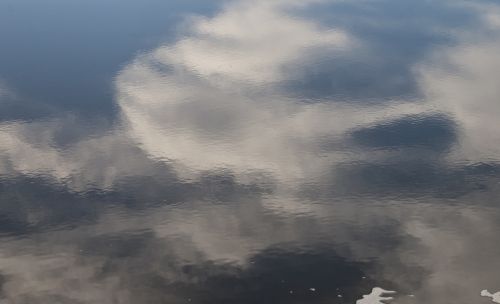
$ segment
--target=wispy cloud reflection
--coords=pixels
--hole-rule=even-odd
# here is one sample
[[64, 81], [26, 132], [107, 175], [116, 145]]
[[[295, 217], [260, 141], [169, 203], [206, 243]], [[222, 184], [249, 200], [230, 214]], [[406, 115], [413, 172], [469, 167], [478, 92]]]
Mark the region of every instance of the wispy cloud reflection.
[[310, 58], [332, 57], [367, 44], [344, 28], [327, 28], [290, 12], [318, 1], [235, 1], [211, 18], [191, 19], [189, 30], [178, 41], [139, 56], [116, 75], [115, 89], [121, 120], [115, 127], [66, 145], [58, 144], [59, 133], [71, 123], [71, 118], [31, 121], [4, 122], [0, 126], [0, 175], [21, 188], [33, 180], [64, 189], [70, 199], [89, 207], [70, 224], [50, 206], [60, 206], [68, 197], [57, 197], [42, 189], [38, 198], [21, 196], [12, 186], [6, 200], [24, 203], [26, 208], [13, 207], [10, 216], [32, 228], [28, 237], [16, 238], [12, 231], [4, 237], [0, 257], [2, 294], [7, 303], [231, 303], [314, 303], [345, 300], [353, 303], [377, 285], [397, 290], [397, 303], [445, 303], [454, 295], [453, 303], [473, 303], [480, 299], [478, 291], [491, 287], [498, 276], [500, 248], [494, 241], [500, 227], [498, 210], [490, 206], [498, 199], [500, 174], [499, 90], [498, 82], [500, 45], [489, 36], [492, 30], [499, 34], [495, 14], [476, 5], [483, 27], [455, 35], [456, 45], [438, 48], [425, 60], [412, 67], [422, 100], [394, 100], [384, 103], [339, 103], [327, 98], [312, 103], [284, 92], [288, 66], [308, 64]]

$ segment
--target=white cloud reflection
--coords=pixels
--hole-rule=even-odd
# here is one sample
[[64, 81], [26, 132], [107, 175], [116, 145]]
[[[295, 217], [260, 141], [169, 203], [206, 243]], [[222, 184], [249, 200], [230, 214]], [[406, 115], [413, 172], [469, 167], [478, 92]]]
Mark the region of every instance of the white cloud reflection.
[[461, 139], [459, 145], [451, 156], [457, 161], [484, 162], [499, 160], [500, 152], [500, 147], [494, 143], [500, 141], [500, 122], [497, 118], [500, 113], [500, 105], [498, 101], [500, 81], [498, 77], [500, 70], [500, 62], [496, 59], [500, 49], [500, 43], [487, 41], [476, 44], [470, 44], [466, 41], [461, 45], [441, 52], [433, 62], [440, 62], [442, 66], [425, 66], [421, 74], [422, 88], [438, 110], [450, 112], [458, 123], [461, 133]]
[[356, 105], [336, 104], [330, 100], [314, 104], [300, 98], [287, 97], [277, 84], [288, 81], [285, 67], [307, 62], [310, 56], [332, 56], [355, 47], [355, 40], [340, 29], [322, 29], [313, 22], [289, 16], [285, 11], [297, 3], [284, 1], [272, 2], [263, 1], [255, 2], [238, 1], [213, 18], [193, 22], [191, 34], [172, 45], [163, 46], [140, 57], [122, 71], [116, 79], [117, 99], [130, 132], [146, 152], [155, 158], [172, 161], [181, 175], [217, 168], [228, 168], [243, 177], [248, 171], [260, 170], [271, 173], [281, 179], [314, 178], [334, 159], [341, 160], [344, 152], [321, 155], [321, 137], [335, 142], [350, 129], [409, 114], [417, 114], [426, 110], [411, 102], [395, 102], [389, 106], [375, 106], [362, 110]]
[[[323, 29], [312, 21], [292, 17], [285, 10], [300, 6], [305, 6], [317, 1], [267, 1], [260, 0], [251, 2], [245, 1], [237, 1], [230, 4], [214, 18], [202, 18], [194, 21], [189, 36], [181, 39], [172, 46], [167, 46], [160, 48], [153, 53], [153, 57], [160, 63], [167, 64], [180, 73], [185, 72], [202, 78], [218, 87], [244, 82], [247, 86], [249, 82], [263, 83], [276, 82], [286, 77], [281, 70], [282, 66], [300, 58], [308, 48], [328, 47], [332, 49], [344, 47], [350, 43], [348, 35], [341, 30]], [[173, 77], [183, 75], [176, 73]], [[174, 87], [180, 83], [172, 83]]]
[[[54, 136], [68, 124], [68, 119], [27, 122], [4, 123], [0, 126], [3, 155], [2, 167], [5, 175], [13, 173], [51, 175], [60, 180], [67, 180], [90, 170], [95, 171], [73, 186], [81, 191], [87, 184], [109, 189], [117, 176], [145, 172], [136, 165], [130, 170], [114, 161], [121, 162], [116, 146], [127, 146], [133, 139], [151, 158], [172, 163], [182, 177], [194, 178], [202, 171], [225, 168], [231, 170], [240, 178], [258, 170], [268, 173], [283, 181], [322, 179], [336, 163], [366, 161], [391, 156], [393, 152], [359, 149], [347, 141], [352, 129], [369, 128], [412, 115], [429, 115], [440, 113], [453, 117], [460, 132], [460, 141], [449, 156], [451, 161], [485, 162], [498, 160], [498, 146], [493, 144], [498, 138], [496, 115], [500, 112], [496, 99], [498, 95], [497, 74], [500, 69], [495, 58], [500, 46], [493, 42], [478, 42], [471, 46], [467, 40], [454, 47], [439, 50], [432, 60], [415, 66], [416, 74], [425, 98], [419, 101], [395, 100], [389, 103], [338, 102], [329, 98], [313, 103], [300, 96], [290, 96], [278, 85], [288, 80], [284, 67], [307, 63], [310, 56], [327, 57], [363, 46], [363, 42], [339, 29], [330, 29], [289, 14], [291, 8], [317, 2], [277, 1], [260, 1], [250, 4], [245, 1], [235, 1], [214, 17], [194, 19], [187, 36], [139, 57], [121, 71], [116, 79], [117, 99], [124, 120], [115, 129], [62, 149], [58, 148]], [[109, 154], [109, 171], [102, 164], [92, 169], [97, 157]], [[136, 156], [128, 155], [126, 163]], [[492, 19], [490, 9], [486, 21]], [[325, 149], [325, 145], [332, 145], [333, 149]]]

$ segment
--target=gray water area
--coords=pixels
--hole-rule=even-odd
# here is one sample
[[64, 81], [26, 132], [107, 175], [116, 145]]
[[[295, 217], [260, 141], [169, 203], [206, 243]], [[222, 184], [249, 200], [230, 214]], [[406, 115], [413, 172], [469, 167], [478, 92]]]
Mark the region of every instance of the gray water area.
[[0, 0], [0, 304], [114, 303], [119, 304], [155, 303], [274, 304], [278, 303], [439, 304], [500, 303], [500, 3], [496, 1], [438, 0], [218, 0]]

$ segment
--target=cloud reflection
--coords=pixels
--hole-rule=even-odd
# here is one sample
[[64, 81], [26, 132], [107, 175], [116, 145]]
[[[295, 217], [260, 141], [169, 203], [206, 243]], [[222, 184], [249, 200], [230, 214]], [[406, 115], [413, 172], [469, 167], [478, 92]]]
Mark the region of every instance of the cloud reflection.
[[[35, 229], [36, 244], [29, 238], [7, 237], [0, 253], [0, 267], [5, 278], [1, 296], [14, 303], [91, 303], [184, 302], [251, 303], [256, 295], [229, 289], [223, 283], [255, 285], [264, 278], [286, 270], [313, 255], [309, 266], [319, 272], [303, 274], [319, 284], [332, 277], [337, 285], [348, 281], [352, 286], [341, 286], [352, 301], [369, 292], [375, 283], [388, 283], [390, 288], [414, 293], [429, 303], [446, 303], [451, 292], [459, 297], [454, 303], [474, 303], [479, 291], [495, 280], [499, 248], [490, 244], [498, 229], [498, 214], [485, 204], [498, 194], [499, 124], [498, 42], [460, 35], [455, 46], [440, 48], [429, 58], [414, 67], [416, 81], [424, 97], [420, 100], [395, 100], [382, 104], [339, 103], [327, 97], [312, 102], [288, 95], [283, 84], [291, 79], [286, 72], [290, 66], [308, 64], [311, 57], [332, 57], [365, 44], [346, 29], [325, 27], [290, 12], [318, 1], [282, 1], [232, 2], [213, 18], [194, 18], [188, 32], [177, 41], [141, 55], [121, 70], [116, 79], [116, 100], [122, 119], [115, 127], [66, 146], [58, 145], [57, 134], [71, 123], [71, 117], [48, 120], [7, 122], [0, 125], [1, 174], [9, 179], [39, 178], [64, 187], [74, 195], [82, 195], [99, 215], [70, 229]], [[115, 200], [138, 176], [145, 179], [137, 192], [155, 192], [126, 197], [147, 208], [132, 211], [119, 203], [100, 204]], [[283, 287], [275, 281], [264, 281], [281, 287], [266, 292], [280, 301], [312, 302], [326, 299], [289, 298], [289, 288], [309, 290], [311, 283], [302, 281]], [[35, 227], [40, 215], [31, 209], [18, 211]], [[498, 30], [490, 10], [484, 18], [488, 30]], [[183, 193], [168, 199], [162, 190], [168, 184], [172, 192]], [[44, 199], [27, 198], [28, 204], [40, 204]], [[457, 179], [460, 184], [459, 198], [444, 194], [457, 193]], [[368, 283], [362, 283], [362, 275], [371, 275]], [[222, 295], [201, 286], [226, 291]], [[412, 303], [410, 299], [398, 298], [399, 303]], [[467, 275], [468, 281], [456, 280]]]

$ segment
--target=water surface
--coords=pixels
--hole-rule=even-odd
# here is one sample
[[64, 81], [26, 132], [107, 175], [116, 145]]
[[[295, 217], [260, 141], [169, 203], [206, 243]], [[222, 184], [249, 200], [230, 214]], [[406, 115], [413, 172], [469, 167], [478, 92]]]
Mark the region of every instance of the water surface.
[[500, 277], [500, 119], [500, 5], [497, 1], [335, 0], [122, 1], [2, 0], [0, 4], [0, 303], [219, 303], [345, 303], [376, 304], [386, 296], [386, 303], [499, 303]]

